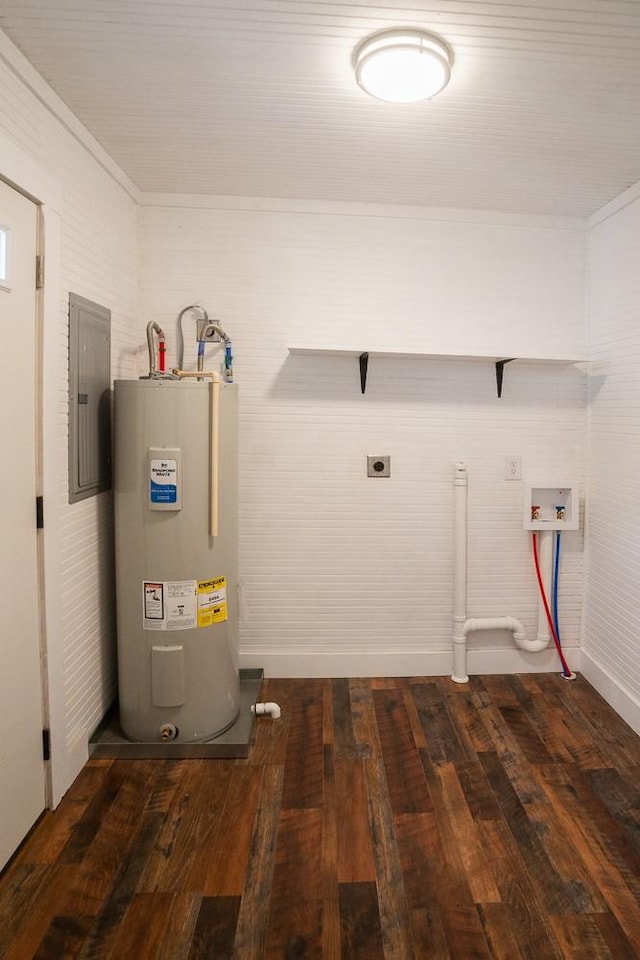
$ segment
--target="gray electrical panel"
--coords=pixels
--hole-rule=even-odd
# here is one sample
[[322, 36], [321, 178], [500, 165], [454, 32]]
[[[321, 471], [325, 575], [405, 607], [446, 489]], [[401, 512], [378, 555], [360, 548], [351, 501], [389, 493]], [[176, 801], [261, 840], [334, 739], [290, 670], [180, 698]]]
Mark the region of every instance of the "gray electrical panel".
[[110, 488], [111, 484], [110, 378], [110, 327], [111, 315], [108, 309], [72, 293], [69, 296], [69, 502], [74, 503]]

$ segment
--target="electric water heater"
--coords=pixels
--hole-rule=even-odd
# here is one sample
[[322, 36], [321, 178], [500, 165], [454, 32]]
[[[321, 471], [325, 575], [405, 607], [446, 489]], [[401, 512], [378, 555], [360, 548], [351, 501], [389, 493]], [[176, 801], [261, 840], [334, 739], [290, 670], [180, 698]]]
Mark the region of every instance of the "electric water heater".
[[118, 657], [120, 726], [129, 740], [193, 742], [210, 740], [233, 724], [239, 712], [239, 679], [237, 663], [237, 387], [214, 380], [145, 379], [115, 382], [115, 444], [114, 457]]

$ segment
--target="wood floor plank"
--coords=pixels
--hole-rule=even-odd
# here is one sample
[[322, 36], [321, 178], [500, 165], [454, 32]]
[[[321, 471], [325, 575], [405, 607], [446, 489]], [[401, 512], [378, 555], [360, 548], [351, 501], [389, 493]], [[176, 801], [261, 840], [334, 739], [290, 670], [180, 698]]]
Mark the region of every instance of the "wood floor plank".
[[319, 808], [322, 804], [323, 762], [324, 757], [322, 733], [323, 729], [323, 688], [329, 681], [306, 680], [301, 682], [298, 697], [290, 702], [288, 709], [290, 718], [290, 724], [284, 770], [282, 805], [284, 809], [301, 808]]
[[349, 680], [345, 679], [333, 679], [331, 683], [334, 724], [333, 739], [336, 760], [345, 759], [356, 759], [361, 755], [361, 751], [355, 739], [353, 727], [352, 709]]
[[455, 728], [447, 712], [441, 688], [435, 681], [413, 682], [411, 688], [412, 695], [426, 740], [428, 753], [433, 763], [460, 760], [464, 759], [465, 753]]
[[[490, 952], [474, 898], [476, 892], [499, 899], [495, 879], [481, 873], [471, 878], [467, 870], [469, 854], [464, 843], [459, 841], [454, 824], [447, 810], [449, 799], [444, 795], [448, 788], [447, 778], [439, 775], [442, 764], [433, 764], [427, 754], [423, 751], [422, 758], [429, 791], [433, 802], [435, 833], [426, 833], [424, 840], [429, 846], [425, 848], [425, 868], [437, 872], [437, 900], [446, 933], [447, 943], [453, 957], [466, 956], [477, 958], [489, 958]], [[471, 865], [482, 861], [482, 855], [474, 850], [471, 854]], [[456, 791], [458, 798], [461, 792], [459, 786]], [[473, 889], [469, 879], [474, 881]]]
[[34, 875], [28, 879], [33, 898], [28, 902], [28, 908], [18, 909], [17, 914], [0, 912], [0, 941], [2, 945], [0, 956], [5, 960], [22, 960], [33, 956], [42, 940], [46, 935], [55, 917], [59, 915], [73, 915], [73, 911], [67, 908], [67, 887], [72, 875], [73, 868], [65, 864], [38, 867]]
[[427, 957], [434, 960], [455, 960], [455, 955], [449, 950], [455, 948], [455, 943], [449, 944], [447, 929], [449, 925], [448, 908], [450, 902], [457, 897], [457, 891], [451, 887], [449, 880], [447, 858], [437, 826], [435, 814], [402, 814], [396, 817], [396, 833], [404, 885], [409, 906], [412, 937], [417, 960]]
[[125, 957], [134, 957], [138, 960], [155, 960], [160, 945], [163, 941], [173, 894], [160, 893], [156, 894], [134, 894], [111, 941], [110, 949], [102, 951], [105, 960], [120, 960]]
[[173, 895], [171, 903], [168, 909], [168, 916], [161, 942], [158, 946], [154, 960], [187, 960], [190, 952], [195, 930], [199, 915], [202, 898], [198, 894], [179, 892]]
[[400, 688], [402, 692], [403, 700], [411, 732], [415, 746], [419, 749], [424, 749], [428, 746], [426, 737], [415, 702], [413, 698], [411, 684], [405, 679]]
[[238, 766], [231, 769], [229, 783], [216, 818], [212, 819], [209, 833], [197, 841], [198, 849], [187, 880], [187, 889], [200, 892], [206, 897], [218, 897], [241, 896], [244, 888], [250, 852], [255, 819], [260, 801], [263, 779], [263, 770], [250, 766]]
[[[540, 688], [529, 684], [527, 675], [513, 675], [508, 677], [508, 683], [514, 693], [518, 705], [522, 710], [542, 742], [552, 762], [573, 762], [574, 758], [569, 747], [567, 731], [563, 724], [558, 721], [558, 713], [549, 709], [550, 701], [543, 698]], [[541, 762], [535, 755], [532, 762]]]
[[343, 883], [374, 881], [376, 874], [369, 816], [369, 808], [364, 760], [343, 760], [335, 761], [336, 806], [338, 851], [337, 868], [338, 881]]
[[126, 765], [112, 762], [104, 773], [92, 798], [86, 805], [82, 816], [76, 821], [58, 858], [60, 862], [75, 863], [80, 863], [91, 846], [102, 824], [115, 800], [122, 786], [126, 783], [129, 771]]
[[[0, 957], [5, 957], [19, 930], [30, 924], [33, 907], [50, 885], [53, 869], [51, 864], [31, 863], [17, 857], [12, 861], [1, 875], [0, 888]], [[44, 935], [44, 931], [40, 931], [40, 936]]]
[[[584, 778], [588, 783], [592, 792], [603, 808], [599, 815], [604, 817], [604, 808], [620, 829], [620, 836], [624, 838], [625, 849], [640, 853], [640, 767], [619, 769], [607, 768], [584, 771]], [[636, 872], [640, 869], [640, 860], [633, 859], [633, 867]]]
[[360, 882], [340, 884], [339, 891], [339, 903], [341, 926], [341, 947], [343, 960], [387, 960], [383, 945], [377, 892], [375, 883]]
[[515, 738], [524, 756], [529, 762], [540, 763], [550, 763], [553, 759], [547, 750], [530, 721], [529, 717], [521, 705], [517, 704], [499, 707], [500, 712], [511, 732]]
[[81, 951], [93, 921], [93, 917], [72, 916], [55, 916], [52, 921], [45, 935], [38, 946], [32, 960], [73, 960]]
[[202, 863], [201, 856], [204, 842], [210, 843], [216, 836], [221, 824], [221, 813], [231, 779], [233, 767], [231, 761], [219, 761], [214, 768], [209, 760], [194, 760], [186, 769], [180, 787], [174, 793], [166, 813], [162, 815], [162, 825], [152, 849], [143, 866], [137, 886], [137, 892], [170, 892], [180, 889], [184, 891], [202, 892], [203, 875], [207, 872], [208, 862]]
[[385, 960], [415, 960], [410, 932], [409, 913], [405, 891], [402, 882], [402, 873], [395, 833], [395, 827], [384, 766], [371, 689], [366, 682], [351, 681], [351, 694], [354, 713], [354, 730], [357, 740], [368, 744], [372, 751], [372, 755], [363, 761], [366, 781], [370, 823], [377, 882], [379, 912], [384, 944]]
[[412, 732], [401, 690], [392, 689], [374, 689], [373, 700], [391, 806], [394, 814], [428, 812], [431, 808], [431, 803], [418, 750]]
[[[188, 960], [232, 960], [234, 953], [234, 941], [240, 905], [240, 897], [227, 896], [229, 897], [203, 897], [201, 902]], [[123, 954], [122, 956], [137, 956], [134, 954]]]
[[599, 824], [585, 813], [573, 790], [550, 783], [545, 783], [545, 789], [572, 843], [578, 850], [611, 913], [615, 916], [627, 939], [640, 957], [640, 912], [638, 908], [639, 896], [630, 889], [627, 879], [637, 888], [639, 878], [629, 875], [622, 858], [612, 854], [611, 846], [607, 842], [605, 834], [599, 828]]
[[324, 750], [324, 764], [321, 865], [322, 875], [322, 960], [340, 960], [340, 923], [338, 877], [339, 846], [338, 835], [338, 808], [336, 778], [336, 765], [333, 745], [326, 744]]
[[597, 924], [592, 916], [585, 914], [578, 916], [550, 916], [550, 922], [556, 937], [565, 957], [580, 957], [580, 960], [619, 960], [611, 952]]
[[[479, 753], [494, 750], [494, 742], [482, 719], [482, 712], [478, 708], [478, 704], [490, 703], [487, 693], [475, 683], [470, 683], [470, 690], [464, 690], [456, 695], [445, 698], [446, 708], [457, 737], [469, 761], [474, 761]], [[456, 758], [456, 762], [461, 762], [460, 758]]]
[[[163, 814], [153, 813], [141, 817], [137, 824], [137, 829], [112, 876], [111, 886], [105, 895], [92, 927], [87, 937], [80, 955], [83, 960], [101, 960], [109, 955], [113, 942], [117, 939], [122, 922], [136, 891], [138, 883], [146, 862], [156, 842], [162, 826]], [[95, 861], [88, 857], [87, 866]], [[83, 874], [86, 883], [86, 870]]]
[[[521, 684], [531, 695], [532, 702], [538, 705], [538, 712], [546, 721], [548, 727], [553, 731], [558, 751], [566, 750], [570, 760], [582, 768], [607, 766], [606, 756], [594, 738], [592, 731], [579, 714], [567, 710], [562, 697], [562, 690], [557, 683], [549, 681], [549, 675], [545, 674], [541, 677], [537, 675], [522, 675], [519, 679]], [[567, 681], [559, 681], [566, 686]], [[579, 679], [570, 683], [581, 682]]]
[[601, 932], [602, 936], [608, 947], [612, 957], [616, 960], [637, 960], [638, 954], [627, 938], [615, 916], [610, 912], [593, 915], [593, 921]]
[[581, 677], [569, 683], [554, 675], [550, 675], [548, 684], [555, 686], [563, 700], [564, 707], [571, 712], [584, 727], [589, 730], [607, 759], [607, 766], [637, 766], [640, 762], [640, 743], [636, 735], [621, 717], [617, 715], [600, 695]]
[[271, 887], [271, 901], [266, 940], [265, 959], [299, 955], [312, 960], [321, 960], [322, 954], [321, 920], [322, 916], [322, 809], [283, 809], [280, 814], [275, 856], [275, 863]]
[[496, 960], [520, 960], [523, 956], [518, 943], [518, 938], [513, 928], [511, 910], [507, 904], [501, 903], [484, 903], [478, 905], [478, 911], [492, 957]]
[[456, 773], [465, 798], [466, 803], [472, 816], [476, 820], [500, 819], [502, 815], [496, 796], [492, 790], [482, 765], [476, 757], [473, 761], [461, 761], [455, 763]]
[[[588, 890], [582, 881], [583, 871], [581, 863], [576, 860], [576, 874], [566, 880], [550, 856], [538, 826], [542, 817], [539, 812], [545, 800], [533, 800], [526, 804], [522, 803], [507, 775], [506, 771], [495, 754], [484, 754], [481, 759], [492, 788], [498, 797], [504, 817], [515, 840], [532, 881], [538, 890], [548, 913], [574, 913], [591, 911], [594, 906]], [[550, 824], [545, 827], [548, 833]], [[547, 817], [552, 816], [550, 809]]]
[[261, 800], [256, 817], [245, 887], [241, 901], [234, 945], [234, 960], [262, 960], [265, 948], [275, 854], [277, 830], [283, 789], [283, 769], [279, 766], [270, 765], [265, 768]]
[[157, 765], [154, 775], [151, 789], [148, 795], [146, 806], [147, 812], [167, 813], [172, 804], [175, 796], [182, 784], [186, 765], [189, 761], [172, 759], [156, 761]]
[[441, 764], [434, 768], [434, 774], [439, 786], [438, 794], [443, 810], [447, 815], [449, 823], [444, 827], [444, 817], [439, 817], [442, 828], [447, 830], [446, 837], [442, 830], [443, 839], [457, 845], [463, 869], [465, 873], [471, 896], [475, 904], [492, 903], [500, 902], [501, 898], [493, 877], [482, 842], [466, 802], [454, 764]]
[[76, 826], [101, 790], [102, 784], [108, 775], [113, 761], [109, 760], [102, 760], [85, 766], [65, 795], [54, 815], [51, 811], [45, 811], [36, 831], [32, 831], [18, 854], [18, 859], [22, 858], [32, 863], [53, 863], [61, 856], [62, 852], [68, 844]]
[[520, 851], [505, 821], [482, 821], [479, 826], [484, 846], [493, 868], [495, 880], [501, 895], [502, 901], [508, 909], [509, 922], [523, 960], [565, 960], [552, 930], [547, 921], [547, 916], [540, 893], [532, 882]]

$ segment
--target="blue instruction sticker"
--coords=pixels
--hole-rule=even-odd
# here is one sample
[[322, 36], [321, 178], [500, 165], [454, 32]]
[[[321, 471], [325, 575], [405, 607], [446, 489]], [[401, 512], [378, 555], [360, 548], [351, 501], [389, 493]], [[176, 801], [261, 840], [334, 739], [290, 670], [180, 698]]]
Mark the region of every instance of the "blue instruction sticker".
[[151, 459], [150, 464], [150, 484], [149, 495], [151, 504], [175, 504], [177, 500], [177, 461], [173, 459]]

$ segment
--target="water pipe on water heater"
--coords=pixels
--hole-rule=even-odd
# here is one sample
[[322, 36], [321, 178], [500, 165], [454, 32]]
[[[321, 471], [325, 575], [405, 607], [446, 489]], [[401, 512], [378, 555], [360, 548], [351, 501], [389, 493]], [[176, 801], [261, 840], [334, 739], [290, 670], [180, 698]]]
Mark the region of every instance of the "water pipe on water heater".
[[[146, 331], [149, 360], [149, 370], [148, 379], [158, 378], [159, 374], [164, 374], [164, 353], [165, 335], [162, 329], [156, 322], [152, 320], [147, 324]], [[158, 336], [160, 348], [160, 354], [162, 362], [159, 371], [156, 365], [156, 359], [154, 337], [154, 333]]]
[[202, 369], [204, 365], [204, 344], [208, 337], [213, 333], [218, 335], [225, 345], [224, 368], [223, 375], [225, 382], [233, 382], [232, 351], [231, 341], [228, 335], [218, 323], [214, 321], [208, 321], [202, 332], [202, 338], [198, 344], [198, 370]]
[[[465, 684], [469, 679], [466, 667], [467, 636], [475, 631], [503, 629], [510, 631], [517, 646], [528, 652], [539, 652], [547, 647], [550, 639], [549, 633], [545, 637], [541, 620], [539, 624], [538, 635], [535, 640], [528, 639], [523, 624], [515, 618], [510, 616], [482, 618], [468, 618], [466, 612], [467, 588], [467, 492], [468, 482], [466, 466], [463, 462], [457, 462], [454, 468], [454, 565], [453, 588], [453, 666], [452, 681]], [[552, 564], [549, 556], [549, 569]]]

